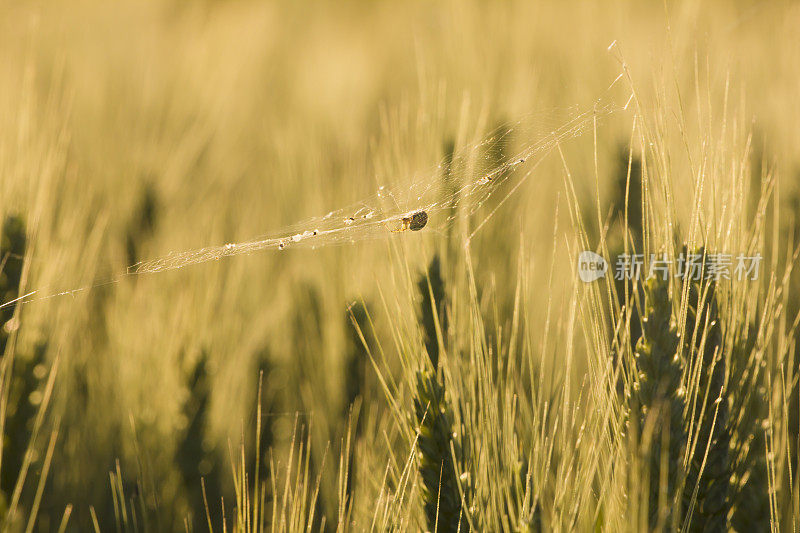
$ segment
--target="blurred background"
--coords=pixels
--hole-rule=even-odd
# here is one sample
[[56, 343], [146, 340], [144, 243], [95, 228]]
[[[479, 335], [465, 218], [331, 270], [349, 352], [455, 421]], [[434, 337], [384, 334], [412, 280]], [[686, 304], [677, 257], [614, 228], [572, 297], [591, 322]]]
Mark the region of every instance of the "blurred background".
[[[461, 157], [458, 180], [480, 177], [469, 157], [491, 157], [495, 167], [534, 141], [517, 127], [493, 153], [479, 154], [478, 143], [496, 128], [546, 116], [549, 128], [608, 94], [609, 84], [626, 72], [612, 101], [624, 105], [632, 86], [671, 156], [661, 162], [677, 186], [694, 182], [698, 168], [720, 169], [734, 163], [757, 191], [765, 174], [781, 177], [773, 200], [789, 214], [798, 209], [800, 86], [800, 7], [794, 2], [468, 2], [166, 1], [0, 1], [0, 215], [3, 225], [3, 302], [34, 290], [47, 295], [112, 279], [136, 262], [179, 251], [250, 239], [374, 196], [380, 186], [401, 188], [412, 179], [439, 180], [439, 163]], [[454, 281], [453, 308], [469, 300], [464, 238], [490, 212], [507, 187], [461, 223], [341, 245], [245, 255], [158, 274], [133, 276], [76, 293], [3, 308], [5, 361], [2, 381], [5, 413], [0, 516], [15, 507], [5, 527], [22, 531], [35, 510], [35, 531], [56, 531], [69, 507], [68, 531], [113, 530], [134, 507], [139, 528], [162, 531], [208, 528], [202, 486], [215, 530], [237, 505], [235, 465], [260, 457], [264, 477], [270, 461], [286, 465], [292, 448], [308, 440], [311, 481], [320, 478], [315, 527], [335, 529], [344, 494], [352, 505], [348, 522], [355, 531], [373, 528], [376, 503], [402, 470], [409, 444], [363, 343], [367, 343], [386, 376], [403, 374], [408, 346], [424, 343], [417, 326], [420, 276], [436, 255]], [[569, 255], [576, 233], [565, 172], [568, 168], [588, 236], [595, 242], [623, 196], [628, 159], [635, 121], [630, 107], [589, 124], [584, 134], [549, 153], [476, 235], [468, 251], [478, 304], [485, 320], [500, 332], [513, 322], [516, 297], [528, 302], [524, 319], [530, 339], [542, 339], [550, 317], [568, 315], [575, 283]], [[721, 205], [729, 201], [722, 179], [708, 182], [706, 194]], [[572, 372], [579, 382], [588, 365], [578, 347]], [[677, 213], [691, 215], [692, 196], [674, 198]], [[341, 456], [352, 460], [348, 482], [339, 477]], [[255, 423], [260, 380], [261, 425]], [[722, 139], [713, 152], [703, 142]]]

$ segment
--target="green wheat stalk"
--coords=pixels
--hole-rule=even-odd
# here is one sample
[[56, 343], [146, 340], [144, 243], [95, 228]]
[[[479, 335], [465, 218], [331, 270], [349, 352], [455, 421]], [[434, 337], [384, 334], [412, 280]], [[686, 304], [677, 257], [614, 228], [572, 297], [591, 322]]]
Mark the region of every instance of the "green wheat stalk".
[[453, 415], [446, 399], [444, 386], [429, 370], [416, 373], [416, 396], [414, 400], [414, 407], [418, 428], [419, 470], [422, 481], [422, 493], [429, 531], [449, 532], [468, 531], [469, 527], [463, 514], [455, 464], [452, 458], [451, 447], [453, 431]]
[[[422, 275], [416, 284], [421, 298], [420, 313], [420, 321], [425, 347], [434, 369], [438, 368], [440, 350], [439, 339], [445, 340], [448, 323], [448, 318], [446, 306], [445, 287], [441, 272], [440, 259], [436, 255], [431, 261], [427, 270], [427, 276]], [[438, 330], [441, 334], [437, 333], [437, 321], [439, 326]]]
[[[690, 515], [689, 531], [728, 531], [727, 517], [729, 506], [730, 464], [729, 452], [730, 442], [729, 413], [729, 400], [725, 389], [726, 363], [723, 351], [722, 332], [716, 296], [716, 287], [713, 281], [706, 282], [687, 280], [689, 284], [682, 353], [692, 362], [691, 368], [699, 367], [693, 374], [700, 374], [697, 383], [695, 412], [699, 414], [691, 440], [694, 448], [688, 466], [684, 494], [685, 511]], [[708, 276], [707, 265], [703, 265], [701, 280]], [[695, 253], [702, 256], [705, 250], [700, 249]]]
[[746, 330], [746, 338], [738, 338], [734, 346], [731, 368], [731, 383], [735, 384], [730, 393], [733, 398], [731, 412], [739, 415], [732, 417], [731, 453], [732, 471], [730, 482], [730, 499], [729, 522], [730, 529], [740, 532], [770, 532], [770, 491], [765, 432], [768, 428], [768, 406], [761, 362], [762, 356], [755, 348], [757, 329], [750, 325]]
[[[10, 215], [5, 218], [0, 235], [0, 303], [10, 302], [15, 300], [18, 296], [21, 281], [23, 266], [23, 261], [27, 245], [27, 240], [24, 220], [20, 216]], [[0, 358], [3, 357], [12, 329], [4, 327], [8, 321], [12, 319], [16, 308], [16, 303], [0, 308]]]
[[[5, 367], [1, 374], [0, 393], [7, 396], [3, 399], [5, 404], [0, 425], [3, 442], [0, 448], [2, 455], [0, 475], [0, 520], [6, 515], [6, 508], [18, 482], [23, 466], [25, 453], [31, 443], [32, 429], [38, 406], [33, 400], [35, 391], [41, 389], [46, 371], [44, 364], [45, 345], [36, 346], [31, 357], [25, 357], [21, 354], [4, 352], [16, 352], [11, 338], [18, 325], [8, 327], [15, 316], [16, 304], [0, 309], [0, 361]], [[21, 216], [10, 215], [5, 218], [0, 235], [0, 302], [13, 301], [18, 295], [22, 278], [23, 260], [27, 246], [25, 223]]]
[[453, 411], [446, 397], [445, 386], [438, 373], [440, 339], [445, 312], [445, 286], [441, 277], [439, 260], [436, 256], [431, 262], [426, 275], [421, 276], [418, 285], [422, 300], [420, 311], [420, 321], [431, 366], [416, 373], [414, 405], [414, 413], [418, 429], [419, 471], [422, 482], [421, 488], [428, 529], [437, 532], [469, 532], [469, 525], [463, 512], [461, 494], [459, 489], [457, 469], [452, 456], [459, 446], [453, 439], [454, 418]]
[[[653, 278], [646, 284], [643, 330], [635, 349], [635, 358], [638, 375], [637, 389], [633, 397], [638, 406], [640, 428], [651, 426], [656, 429], [652, 438], [652, 445], [644, 451], [645, 462], [649, 467], [650, 476], [649, 491], [649, 521], [652, 528], [668, 523], [670, 510], [674, 505], [683, 471], [682, 467], [686, 436], [684, 423], [685, 399], [681, 385], [682, 369], [678, 353], [679, 335], [673, 318], [668, 282], [657, 278]], [[657, 429], [667, 426], [667, 434], [659, 435]]]
[[208, 355], [204, 350], [195, 365], [188, 383], [189, 397], [182, 408], [187, 421], [187, 426], [178, 444], [175, 461], [184, 483], [184, 488], [192, 506], [197, 512], [193, 519], [195, 526], [200, 527], [205, 520], [204, 514], [199, 511], [205, 507], [204, 499], [217, 503], [221, 493], [221, 474], [215, 451], [210, 445], [207, 435], [210, 417], [211, 387], [208, 365]]

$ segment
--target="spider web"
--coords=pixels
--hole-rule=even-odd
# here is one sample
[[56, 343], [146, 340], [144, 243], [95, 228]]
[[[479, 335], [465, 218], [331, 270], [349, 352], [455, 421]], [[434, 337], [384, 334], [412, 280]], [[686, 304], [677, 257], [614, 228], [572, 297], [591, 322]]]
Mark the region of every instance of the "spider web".
[[[621, 75], [611, 85], [604, 95], [584, 108], [574, 106], [530, 115], [512, 124], [499, 127], [479, 142], [454, 152], [432, 168], [419, 173], [406, 182], [389, 187], [382, 186], [371, 196], [348, 206], [331, 211], [323, 216], [308, 219], [284, 228], [280, 231], [240, 242], [230, 243], [171, 253], [131, 265], [116, 277], [84, 287], [42, 295], [42, 290], [35, 290], [4, 303], [0, 307], [78, 293], [121, 281], [126, 276], [159, 273], [230, 257], [270, 250], [281, 251], [294, 248], [312, 248], [386, 238], [394, 232], [410, 232], [415, 229], [421, 232], [442, 231], [453, 225], [460, 216], [474, 216], [499, 190], [505, 192], [467, 238], [467, 243], [534, 171], [545, 156], [562, 143], [578, 137], [593, 127], [597, 120], [627, 107], [627, 102], [623, 105], [616, 104], [610, 94]], [[427, 222], [423, 228], [409, 228], [408, 221], [413, 214], [426, 214]], [[513, 137], [514, 142], [525, 143], [516, 152], [506, 153]]]
[[[599, 99], [588, 109], [569, 108], [560, 114], [568, 116], [554, 128], [534, 134], [535, 140], [529, 136], [525, 147], [499, 163], [495, 159], [498, 149], [513, 135], [526, 128], [523, 121], [498, 128], [480, 142], [457, 152], [407, 184], [390, 188], [380, 187], [374, 195], [349, 206], [332, 211], [323, 216], [309, 219], [286, 228], [280, 232], [246, 241], [171, 253], [165, 256], [140, 262], [128, 267], [128, 274], [157, 273], [234, 256], [268, 250], [284, 250], [297, 247], [317, 247], [384, 237], [393, 232], [410, 231], [403, 220], [423, 211], [429, 220], [420, 231], [442, 230], [453, 224], [458, 216], [455, 207], [459, 207], [468, 215], [474, 215], [503, 184], [509, 181], [521, 182], [528, 177], [545, 156], [561, 143], [580, 136], [599, 118], [617, 111], [621, 107]], [[464, 172], [457, 172], [453, 167], [464, 164], [471, 157], [476, 158], [470, 180], [464, 181]], [[541, 130], [544, 125], [540, 122], [532, 126]], [[472, 233], [478, 232], [485, 218]]]

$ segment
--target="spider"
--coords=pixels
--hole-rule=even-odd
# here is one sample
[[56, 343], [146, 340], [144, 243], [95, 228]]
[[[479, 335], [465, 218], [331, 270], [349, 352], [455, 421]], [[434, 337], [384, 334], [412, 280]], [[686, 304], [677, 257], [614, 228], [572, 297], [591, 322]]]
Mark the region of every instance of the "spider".
[[401, 222], [400, 228], [392, 231], [396, 232], [400, 232], [408, 230], [414, 231], [418, 231], [422, 229], [426, 226], [428, 219], [428, 214], [424, 211], [421, 210], [414, 213], [409, 216], [402, 217], [400, 222]]

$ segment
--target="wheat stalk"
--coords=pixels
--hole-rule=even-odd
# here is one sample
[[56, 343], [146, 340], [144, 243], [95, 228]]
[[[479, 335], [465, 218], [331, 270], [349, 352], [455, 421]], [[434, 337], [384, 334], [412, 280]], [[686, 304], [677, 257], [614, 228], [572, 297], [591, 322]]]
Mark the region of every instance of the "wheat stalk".
[[417, 372], [414, 402], [414, 413], [418, 429], [419, 471], [422, 481], [422, 494], [429, 531], [441, 532], [464, 532], [470, 530], [463, 512], [456, 465], [453, 460], [453, 451], [458, 447], [453, 438], [454, 416], [445, 394], [445, 386], [438, 373], [439, 355], [439, 340], [442, 329], [442, 321], [446, 319], [444, 295], [445, 291], [438, 257], [434, 257], [430, 264], [426, 275], [421, 276], [417, 284], [422, 298], [420, 321], [431, 366], [427, 369]]
[[[0, 235], [0, 302], [11, 302], [16, 300], [19, 292], [23, 267], [23, 262], [27, 241], [24, 221], [20, 216], [10, 215], [5, 218]], [[16, 303], [6, 307], [0, 308], [0, 358], [4, 353], [11, 333], [15, 328], [4, 327], [12, 319], [16, 308]]]
[[435, 377], [431, 371], [421, 371], [416, 375], [416, 396], [414, 400], [414, 407], [418, 428], [419, 470], [422, 481], [422, 493], [429, 531], [450, 532], [469, 530], [462, 508], [455, 465], [452, 458], [451, 447], [453, 431], [453, 415], [448, 405], [445, 395], [445, 387]]
[[730, 528], [739, 532], [765, 532], [770, 530], [770, 491], [765, 432], [768, 428], [768, 405], [761, 362], [762, 354], [756, 348], [757, 329], [753, 325], [745, 327], [734, 345], [731, 361], [731, 389], [729, 393], [733, 399], [731, 412], [739, 415], [732, 417], [731, 448], [732, 475], [730, 481], [730, 499], [729, 522]]
[[[649, 519], [652, 528], [667, 522], [669, 512], [673, 505], [682, 471], [682, 460], [686, 437], [683, 418], [685, 401], [681, 386], [682, 369], [678, 355], [679, 336], [672, 315], [672, 307], [667, 282], [653, 277], [646, 286], [645, 315], [642, 334], [636, 346], [635, 357], [638, 373], [638, 389], [634, 397], [638, 404], [640, 426], [644, 433], [651, 427], [654, 433], [650, 439], [643, 438], [643, 453], [650, 472], [649, 497]], [[657, 435], [658, 429], [666, 426], [667, 430], [664, 435]], [[650, 446], [646, 445], [647, 439], [651, 442]]]
[[[729, 458], [730, 430], [728, 423], [729, 401], [725, 388], [726, 372], [726, 362], [724, 357], [721, 326], [716, 296], [716, 286], [713, 281], [699, 282], [689, 280], [682, 353], [686, 354], [690, 364], [691, 374], [698, 376], [695, 392], [696, 411], [699, 417], [694, 423], [695, 433], [689, 436], [693, 450], [688, 466], [684, 495], [685, 510], [690, 514], [689, 531], [728, 531], [727, 519], [729, 504], [730, 462]], [[704, 264], [701, 279], [707, 277], [708, 271]], [[691, 424], [691, 409], [687, 414], [687, 425]], [[695, 254], [704, 257], [704, 250], [700, 249]]]

